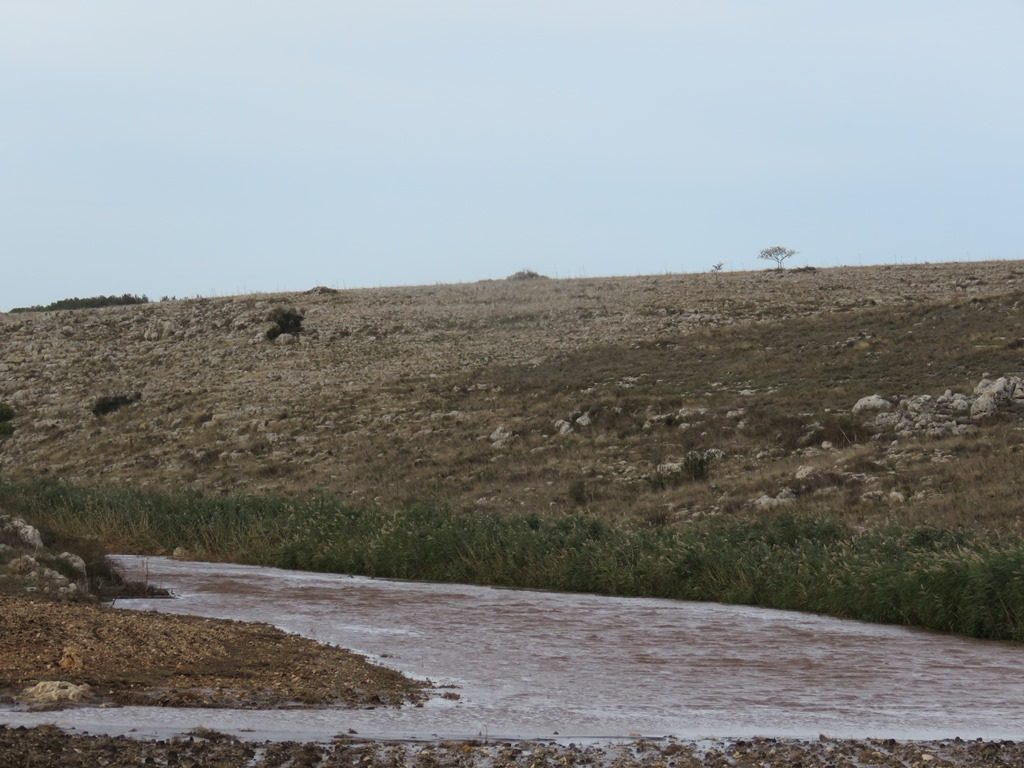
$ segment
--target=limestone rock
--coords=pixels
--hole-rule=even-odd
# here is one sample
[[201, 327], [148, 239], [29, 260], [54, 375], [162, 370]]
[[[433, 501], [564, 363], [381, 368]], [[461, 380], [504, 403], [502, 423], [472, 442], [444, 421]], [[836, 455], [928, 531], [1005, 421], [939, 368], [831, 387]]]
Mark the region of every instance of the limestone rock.
[[57, 557], [61, 560], [69, 564], [75, 572], [84, 578], [87, 574], [86, 564], [83, 558], [70, 552], [63, 552]]
[[862, 398], [855, 403], [852, 409], [853, 414], [860, 414], [866, 412], [889, 411], [893, 409], [893, 404], [889, 401], [877, 394], [873, 394]]
[[806, 480], [817, 474], [817, 471], [815, 467], [808, 465], [803, 465], [797, 469], [794, 476], [796, 480], [801, 481]]
[[34, 571], [38, 564], [34, 557], [28, 555], [24, 555], [10, 561], [7, 565], [8, 570], [14, 574], [21, 575], [25, 575]]
[[26, 546], [38, 549], [43, 548], [43, 542], [40, 533], [35, 527], [16, 517], [0, 516], [0, 532], [12, 534]]
[[991, 392], [986, 392], [978, 397], [972, 405], [970, 411], [970, 415], [973, 420], [981, 420], [989, 418], [993, 416], [998, 412], [1000, 402], [995, 394]]
[[20, 703], [32, 709], [55, 709], [70, 704], [82, 701], [90, 697], [92, 688], [86, 684], [78, 685], [65, 681], [41, 681], [35, 685], [25, 688], [17, 698]]
[[762, 511], [766, 511], [776, 507], [786, 505], [794, 502], [797, 498], [795, 492], [791, 489], [785, 487], [777, 496], [773, 497], [766, 494], [756, 499], [751, 502], [755, 510]]
[[503, 426], [499, 426], [490, 434], [489, 438], [493, 447], [502, 447], [508, 443], [514, 436], [512, 431]]

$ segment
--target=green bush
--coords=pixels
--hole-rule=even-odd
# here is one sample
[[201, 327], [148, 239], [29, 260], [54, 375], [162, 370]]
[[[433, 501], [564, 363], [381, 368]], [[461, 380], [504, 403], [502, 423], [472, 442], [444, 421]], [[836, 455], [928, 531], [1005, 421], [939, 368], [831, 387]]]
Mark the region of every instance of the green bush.
[[93, 416], [99, 417], [115, 411], [124, 406], [129, 405], [141, 399], [141, 393], [135, 393], [129, 394], [120, 394], [104, 396], [95, 399], [92, 409]]
[[273, 340], [282, 334], [298, 334], [303, 330], [302, 325], [304, 319], [304, 315], [292, 308], [287, 308], [279, 307], [274, 309], [269, 313], [268, 320], [275, 324], [267, 331], [266, 336], [268, 340]]
[[118, 296], [114, 295], [108, 296], [102, 295], [93, 297], [81, 298], [77, 297], [59, 300], [46, 305], [39, 305], [13, 308], [9, 311], [13, 313], [28, 312], [36, 312], [62, 310], [71, 310], [142, 304], [149, 303], [149, 298], [144, 295], [126, 294]]
[[0, 402], [0, 439], [8, 437], [14, 432], [14, 425], [11, 423], [15, 416], [15, 412], [12, 406], [4, 402]]
[[712, 459], [711, 455], [703, 451], [690, 451], [685, 456], [683, 462], [683, 471], [690, 481], [695, 481], [706, 480], [709, 476]]

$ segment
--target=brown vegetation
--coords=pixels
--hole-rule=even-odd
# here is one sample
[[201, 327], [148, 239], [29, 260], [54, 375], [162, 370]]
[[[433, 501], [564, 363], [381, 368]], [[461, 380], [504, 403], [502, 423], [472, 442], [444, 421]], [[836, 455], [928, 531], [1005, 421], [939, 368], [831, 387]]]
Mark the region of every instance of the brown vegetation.
[[[431, 499], [462, 509], [553, 511], [579, 509], [664, 522], [738, 511], [754, 498], [792, 485], [802, 504], [841, 506], [865, 521], [881, 514], [1014, 519], [1012, 495], [1019, 492], [1021, 432], [1004, 419], [978, 437], [935, 440], [922, 436], [874, 441], [848, 414], [856, 399], [876, 392], [885, 396], [969, 392], [981, 377], [1024, 370], [1019, 338], [1024, 264], [1004, 262], [576, 280], [535, 280], [184, 301], [69, 312], [0, 316], [0, 397], [16, 406], [16, 431], [0, 445], [0, 469], [9, 477], [59, 477], [81, 482], [227, 492], [299, 492], [314, 489], [347, 496], [355, 504], [397, 505]], [[679, 483], [658, 469], [680, 464], [691, 451], [718, 451], [706, 481]], [[303, 332], [266, 340], [268, 312], [288, 304], [304, 316]], [[97, 418], [90, 412], [97, 398], [110, 392], [141, 392], [135, 404]], [[789, 474], [807, 463], [820, 471], [798, 489]], [[895, 509], [891, 490], [915, 502]], [[977, 480], [1005, 471], [996, 487]], [[957, 461], [932, 461], [936, 451]]]

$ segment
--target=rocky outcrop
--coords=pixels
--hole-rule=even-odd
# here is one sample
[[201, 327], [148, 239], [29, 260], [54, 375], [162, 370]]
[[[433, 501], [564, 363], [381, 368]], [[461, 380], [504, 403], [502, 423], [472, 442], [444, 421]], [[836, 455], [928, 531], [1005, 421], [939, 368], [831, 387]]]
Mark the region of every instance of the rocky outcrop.
[[0, 535], [5, 541], [0, 544], [0, 587], [5, 591], [33, 593], [54, 596], [63, 599], [72, 599], [80, 595], [80, 582], [83, 587], [87, 584], [87, 567], [85, 561], [79, 556], [69, 552], [63, 552], [57, 555], [45, 548], [39, 531], [20, 517], [0, 516]]
[[1002, 408], [1015, 402], [1024, 403], [1024, 383], [1020, 377], [1008, 377], [1004, 376], [993, 381], [986, 378], [981, 380], [974, 390], [976, 398], [970, 408], [971, 419], [982, 420], [994, 416]]
[[16, 541], [8, 541], [9, 545], [20, 541], [23, 546], [38, 549], [43, 548], [43, 541], [38, 530], [19, 518], [0, 514], [0, 534], [6, 534], [5, 538], [12, 538]]
[[1020, 377], [1007, 375], [994, 380], [982, 379], [971, 394], [956, 393], [947, 389], [943, 395], [934, 398], [928, 395], [904, 396], [890, 400], [877, 395], [860, 398], [852, 408], [852, 413], [879, 432], [892, 432], [898, 434], [920, 434], [930, 437], [939, 438], [969, 434], [976, 430], [978, 424], [1016, 406], [1024, 406], [1024, 383]]

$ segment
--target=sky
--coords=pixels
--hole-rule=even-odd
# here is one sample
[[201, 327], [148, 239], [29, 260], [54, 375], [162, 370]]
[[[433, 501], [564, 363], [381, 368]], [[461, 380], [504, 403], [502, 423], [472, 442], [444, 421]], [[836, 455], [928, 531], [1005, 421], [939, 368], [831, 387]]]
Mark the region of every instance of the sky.
[[771, 267], [756, 254], [777, 243], [797, 250], [791, 266], [1024, 258], [1021, 218], [1024, 207], [1024, 0], [957, 1], [805, 0], [430, 0], [266, 0], [141, 3], [136, 0], [0, 0], [0, 308], [43, 303], [66, 297], [131, 292], [157, 297], [466, 281], [503, 277], [524, 267], [558, 277], [705, 271], [721, 261], [727, 270]]

